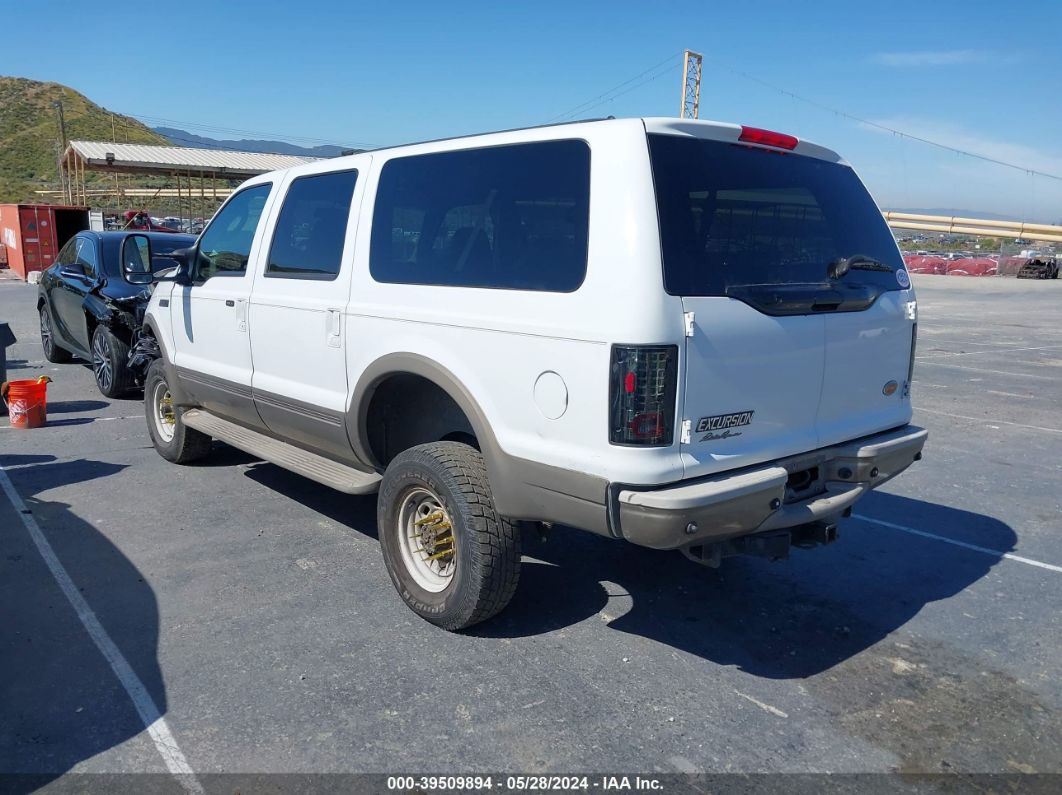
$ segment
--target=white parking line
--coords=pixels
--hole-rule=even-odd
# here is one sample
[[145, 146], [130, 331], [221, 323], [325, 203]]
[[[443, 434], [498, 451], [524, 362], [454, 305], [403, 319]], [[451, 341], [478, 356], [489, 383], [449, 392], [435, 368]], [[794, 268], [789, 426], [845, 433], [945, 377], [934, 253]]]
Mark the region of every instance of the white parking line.
[[1062, 573], [1062, 566], [1058, 566], [1015, 555], [1014, 554], [979, 546], [901, 525], [876, 519], [863, 515], [853, 514], [852, 518], [898, 530], [931, 539], [940, 541], [970, 550], [990, 555], [997, 558], [1003, 558], [1055, 572]]
[[1035, 397], [1034, 395], [1013, 393], [1009, 392], [986, 389], [985, 392], [988, 394], [992, 394], [1001, 396], [1025, 399], [1031, 399]]
[[[102, 417], [89, 418], [93, 423], [98, 422], [115, 421], [134, 420], [143, 419], [143, 414], [124, 416]], [[0, 426], [0, 430], [23, 430], [20, 428], [13, 428], [9, 425]], [[63, 426], [53, 424], [53, 427], [61, 427]], [[47, 421], [43, 427], [48, 427]], [[90, 424], [88, 423], [76, 423], [79, 424]]]
[[[932, 366], [964, 370], [1015, 377], [1020, 377], [1051, 381], [1056, 380], [1054, 376], [1047, 376], [1024, 373], [1019, 373], [982, 368], [972, 367], [962, 365], [950, 364], [934, 360], [917, 360], [916, 367]], [[1028, 364], [1031, 366], [1041, 366], [1037, 363], [1013, 362], [1010, 364]]]
[[[916, 356], [916, 361], [948, 357], [998, 353], [1010, 353], [1014, 351], [1036, 351], [1057, 349], [1062, 347], [1062, 345], [1052, 345], [1050, 346], [1028, 347], [1011, 347], [1001, 348], [999, 351], [987, 350], [956, 352], [931, 350], [922, 355]], [[934, 354], [941, 354], [935, 357]]]
[[918, 406], [914, 406], [914, 410], [929, 413], [991, 425], [999, 424], [1052, 433], [1057, 433], [1062, 434], [1062, 429], [1051, 428], [1017, 423], [990, 418], [977, 418], [966, 416], [944, 411], [934, 410]]
[[17, 512], [47, 566], [91, 638], [130, 697], [146, 729], [169, 771], [188, 792], [199, 795], [204, 791], [145, 686], [117, 647], [77, 588], [33, 517], [17, 492], [5, 470], [0, 467], [0, 486]]

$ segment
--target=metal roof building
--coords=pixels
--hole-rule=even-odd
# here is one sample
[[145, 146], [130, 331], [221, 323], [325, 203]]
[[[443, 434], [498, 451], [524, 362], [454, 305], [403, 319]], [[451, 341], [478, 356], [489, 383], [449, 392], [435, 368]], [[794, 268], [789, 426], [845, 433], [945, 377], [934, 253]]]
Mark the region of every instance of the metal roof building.
[[135, 144], [75, 140], [69, 143], [64, 160], [78, 159], [80, 169], [124, 173], [168, 175], [176, 172], [188, 176], [244, 179], [263, 173], [306, 163], [317, 159], [290, 155]]
[[[113, 195], [121, 202], [135, 195], [155, 197], [176, 195], [179, 207], [187, 200], [189, 215], [197, 209], [204, 215], [211, 214], [219, 201], [229, 194], [232, 185], [256, 175], [313, 161], [317, 158], [277, 154], [110, 142], [74, 140], [69, 143], [60, 162], [63, 184], [62, 195], [67, 204], [88, 204], [90, 192], [86, 187], [85, 174], [89, 171], [114, 173], [114, 188], [108, 191], [91, 190], [94, 197], [102, 193]], [[127, 195], [119, 180], [118, 174], [145, 176], [167, 177], [177, 188], [160, 188], [154, 191], [132, 188]], [[193, 199], [204, 206], [193, 208]]]

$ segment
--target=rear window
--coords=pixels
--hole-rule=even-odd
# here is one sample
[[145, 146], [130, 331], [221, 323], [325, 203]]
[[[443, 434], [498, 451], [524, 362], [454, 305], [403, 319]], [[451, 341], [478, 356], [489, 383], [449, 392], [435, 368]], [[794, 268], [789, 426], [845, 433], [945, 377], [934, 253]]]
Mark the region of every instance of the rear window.
[[862, 256], [840, 280], [844, 285], [865, 285], [882, 289], [900, 289], [894, 271], [904, 268], [896, 244], [875, 203], [850, 167], [808, 157], [722, 142], [666, 135], [648, 135], [658, 204], [665, 286], [669, 294], [691, 296], [723, 296], [729, 288], [759, 285], [825, 284], [830, 262]]
[[590, 165], [590, 150], [584, 141], [563, 140], [403, 157], [391, 160], [382, 169], [374, 211], [370, 253], [370, 273], [379, 282], [565, 292], [575, 291], [581, 284], [586, 274]]

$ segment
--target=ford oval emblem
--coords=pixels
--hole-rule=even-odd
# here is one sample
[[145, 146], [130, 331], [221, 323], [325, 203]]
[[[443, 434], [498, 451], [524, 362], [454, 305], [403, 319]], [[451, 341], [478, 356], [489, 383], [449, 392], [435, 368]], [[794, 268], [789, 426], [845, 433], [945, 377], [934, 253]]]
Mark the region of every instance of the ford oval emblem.
[[897, 391], [898, 385], [897, 381], [891, 380], [885, 384], [882, 391], [885, 396], [892, 396]]
[[901, 288], [906, 289], [910, 287], [911, 283], [910, 276], [904, 267], [895, 271], [895, 276], [898, 284]]

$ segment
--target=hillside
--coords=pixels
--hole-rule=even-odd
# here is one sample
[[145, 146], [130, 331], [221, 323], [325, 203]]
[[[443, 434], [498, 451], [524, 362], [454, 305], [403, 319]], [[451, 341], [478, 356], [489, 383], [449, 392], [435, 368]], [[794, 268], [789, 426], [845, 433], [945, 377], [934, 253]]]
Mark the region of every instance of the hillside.
[[181, 129], [166, 127], [154, 127], [153, 131], [165, 137], [175, 146], [221, 150], [232, 150], [248, 152], [256, 152], [324, 158], [335, 157], [345, 151], [342, 147], [333, 145], [322, 145], [311, 147], [305, 147], [281, 141], [254, 139], [216, 139], [198, 135]]
[[[54, 100], [62, 100], [68, 139], [112, 140], [112, 128], [117, 141], [167, 145], [168, 141], [135, 119], [110, 112], [68, 87], [55, 83], [0, 76], [0, 202], [42, 200], [32, 192], [36, 189], [56, 189], [59, 185], [56, 162], [57, 132], [56, 112], [52, 105]], [[90, 181], [107, 179], [104, 175], [90, 175]]]

